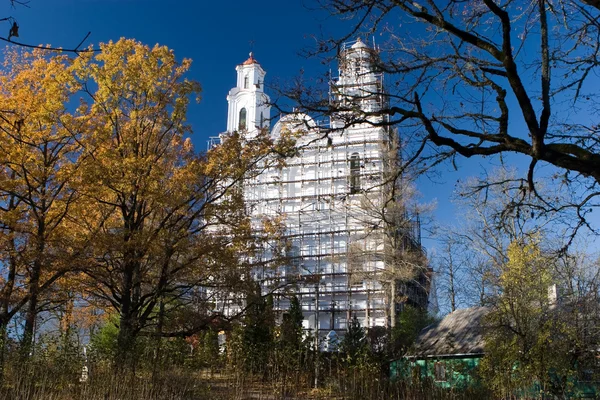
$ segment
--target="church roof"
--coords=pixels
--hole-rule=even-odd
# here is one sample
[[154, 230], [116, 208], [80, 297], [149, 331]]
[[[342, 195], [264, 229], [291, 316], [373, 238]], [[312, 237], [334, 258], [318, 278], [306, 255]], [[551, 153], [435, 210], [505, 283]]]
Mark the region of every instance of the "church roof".
[[249, 54], [249, 58], [245, 61], [241, 64], [243, 65], [246, 65], [259, 64], [257, 60], [253, 57], [253, 53], [251, 51]]

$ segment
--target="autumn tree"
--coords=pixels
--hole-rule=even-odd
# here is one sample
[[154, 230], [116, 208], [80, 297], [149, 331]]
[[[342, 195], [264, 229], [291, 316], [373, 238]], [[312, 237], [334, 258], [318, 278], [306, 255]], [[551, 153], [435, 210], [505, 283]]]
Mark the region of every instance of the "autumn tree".
[[74, 208], [79, 197], [74, 185], [74, 178], [84, 158], [81, 145], [75, 134], [82, 125], [68, 109], [69, 99], [78, 87], [66, 58], [62, 56], [47, 57], [40, 51], [29, 52], [8, 52], [0, 76], [2, 90], [0, 97], [0, 135], [2, 135], [0, 187], [1, 248], [4, 272], [0, 313], [0, 328], [4, 338], [8, 322], [18, 313], [24, 314], [24, 321], [22, 345], [24, 354], [28, 354], [32, 342], [37, 315], [49, 298], [44, 295], [69, 271], [76, 267], [82, 241], [71, 228]]
[[[127, 365], [133, 362], [132, 352], [137, 335], [186, 336], [206, 328], [212, 319], [218, 317], [207, 298], [207, 287], [216, 287], [227, 280], [240, 282], [240, 271], [235, 269], [244, 242], [250, 238], [243, 208], [233, 188], [243, 174], [236, 167], [248, 158], [235, 151], [235, 140], [225, 142], [234, 149], [227, 152], [220, 148], [205, 156], [197, 155], [186, 135], [191, 131], [185, 121], [188, 102], [199, 93], [200, 85], [184, 78], [190, 64], [189, 60], [177, 61], [172, 51], [162, 46], [147, 47], [131, 39], [103, 45], [100, 54], [79, 57], [73, 64], [79, 84], [85, 96], [77, 111], [85, 125], [85, 159], [76, 184], [84, 200], [78, 219], [79, 228], [88, 234], [95, 231], [88, 267], [84, 271], [88, 280], [87, 291], [98, 303], [119, 313], [118, 365]], [[190, 318], [187, 306], [202, 303], [196, 311], [207, 318]], [[213, 222], [215, 214], [219, 216], [218, 224]]]
[[[133, 365], [136, 338], [141, 335], [156, 337], [185, 337], [226, 323], [244, 313], [244, 291], [253, 290], [250, 258], [259, 246], [244, 205], [240, 182], [274, 149], [280, 152], [265, 132], [248, 142], [238, 131], [223, 136], [221, 143], [204, 154], [198, 154], [192, 147], [186, 122], [187, 105], [200, 91], [200, 85], [185, 78], [191, 60], [177, 61], [172, 51], [162, 46], [149, 47], [132, 40], [103, 44], [98, 55], [86, 54], [74, 60], [72, 68], [84, 96], [77, 110], [78, 119], [85, 125], [79, 140], [84, 144], [85, 161], [81, 165], [76, 184], [82, 199], [75, 222], [83, 236], [93, 237], [84, 274], [85, 295], [108, 312], [113, 311], [119, 315], [116, 361], [119, 368]], [[156, 355], [161, 351], [157, 340]]]
[[[389, 122], [376, 123], [396, 126], [408, 145], [405, 161], [427, 168], [445, 160], [460, 161], [460, 157], [494, 157], [501, 162], [524, 162], [530, 165], [512, 181], [521, 188], [513, 203], [527, 205], [537, 198], [536, 215], [540, 217], [559, 211], [568, 216], [564, 221], [572, 236], [583, 226], [596, 232], [597, 226], [588, 218], [591, 210], [597, 207], [600, 160], [598, 151], [597, 96], [593, 90], [597, 68], [600, 4], [595, 1], [578, 0], [495, 1], [444, 1], [316, 0], [327, 12], [345, 20], [349, 27], [346, 34], [335, 38], [316, 37], [317, 46], [306, 53], [329, 56], [344, 51], [344, 41], [373, 35], [379, 44], [372, 53], [380, 71], [386, 74], [388, 107], [372, 112], [357, 110], [352, 100], [343, 105], [335, 105], [328, 101], [325, 84], [310, 86], [307, 90], [301, 79], [285, 91], [305, 111], [327, 115], [343, 112], [353, 116], [346, 124], [372, 121], [373, 113], [389, 115]], [[545, 180], [554, 190], [541, 190], [538, 183]], [[494, 185], [497, 181], [491, 176], [491, 181], [481, 181], [482, 186]], [[506, 158], [510, 153], [518, 156]]]
[[[418, 307], [427, 308], [431, 274], [427, 257], [421, 245], [421, 219], [426, 218], [429, 211], [428, 205], [418, 203], [418, 193], [410, 178], [415, 172], [403, 165], [401, 145], [394, 130], [387, 130], [388, 140], [382, 144], [382, 158], [383, 168], [381, 179], [372, 180], [367, 178], [361, 193], [356, 195], [361, 204], [348, 217], [361, 226], [364, 232], [352, 234], [346, 259], [351, 282], [378, 281], [387, 291], [388, 317], [392, 326], [396, 324], [396, 304], [411, 302]], [[382, 258], [381, 249], [371, 243], [383, 243], [383, 268], [369, 268], [368, 265]], [[408, 292], [412, 293], [409, 299]]]
[[578, 333], [564, 316], [564, 311], [558, 304], [558, 300], [549, 295], [555, 282], [552, 264], [556, 261], [544, 255], [537, 238], [531, 237], [519, 242], [513, 242], [508, 249], [508, 260], [504, 267], [499, 281], [501, 292], [486, 320], [486, 356], [481, 364], [489, 386], [502, 396], [511, 396], [518, 390], [529, 390], [539, 385], [540, 393], [564, 394], [568, 380], [572, 378], [576, 365], [577, 354], [572, 346]]

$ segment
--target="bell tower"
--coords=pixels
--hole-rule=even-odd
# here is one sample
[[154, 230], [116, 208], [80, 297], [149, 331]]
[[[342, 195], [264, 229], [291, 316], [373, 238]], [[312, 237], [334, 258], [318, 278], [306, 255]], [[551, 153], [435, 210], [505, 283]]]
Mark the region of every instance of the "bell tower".
[[[331, 82], [331, 101], [341, 109], [346, 111], [341, 111], [332, 116], [331, 121], [333, 127], [339, 128], [344, 126], [350, 121], [365, 118], [372, 122], [377, 123], [381, 122], [383, 116], [377, 115], [385, 106], [387, 100], [383, 87], [383, 75], [377, 69], [378, 54], [376, 50], [369, 47], [359, 39], [351, 45], [344, 44], [339, 57], [339, 77]], [[366, 116], [361, 113], [371, 114]]]
[[227, 96], [228, 104], [228, 112], [227, 131], [231, 132], [235, 131], [244, 132], [246, 138], [250, 139], [256, 136], [262, 128], [269, 128], [270, 114], [270, 99], [264, 92], [264, 80], [266, 73], [254, 57], [250, 52], [249, 58], [241, 64], [236, 66], [237, 76], [237, 82], [236, 87], [232, 88]]

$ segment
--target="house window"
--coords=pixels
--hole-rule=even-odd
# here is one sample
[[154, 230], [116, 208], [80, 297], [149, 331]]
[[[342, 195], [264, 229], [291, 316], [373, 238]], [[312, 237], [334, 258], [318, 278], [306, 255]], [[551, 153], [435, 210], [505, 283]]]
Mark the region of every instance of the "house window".
[[436, 381], [446, 381], [446, 372], [444, 364], [440, 362], [436, 362], [434, 366], [434, 370], [435, 378]]
[[420, 381], [421, 379], [421, 366], [419, 365], [414, 365], [411, 372], [412, 381], [415, 382], [415, 383]]
[[238, 128], [239, 130], [243, 130], [246, 129], [246, 117], [247, 113], [245, 108], [242, 108], [239, 113], [239, 123]]
[[248, 89], [249, 85], [249, 80], [248, 76], [245, 76], [244, 79], [244, 89]]
[[360, 192], [360, 157], [358, 153], [353, 153], [350, 158], [350, 175], [349, 179], [350, 193], [353, 194]]

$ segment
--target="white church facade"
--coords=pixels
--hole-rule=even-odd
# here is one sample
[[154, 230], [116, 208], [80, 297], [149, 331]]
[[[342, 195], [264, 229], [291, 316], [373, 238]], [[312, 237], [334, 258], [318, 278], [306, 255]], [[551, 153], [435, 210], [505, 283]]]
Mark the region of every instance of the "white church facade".
[[[304, 328], [322, 337], [333, 330], [343, 335], [352, 317], [356, 316], [364, 327], [393, 326], [396, 314], [406, 303], [427, 308], [430, 277], [420, 242], [419, 219], [406, 213], [395, 173], [398, 160], [397, 135], [382, 123], [388, 117], [376, 114], [385, 104], [382, 74], [376, 71], [374, 60], [376, 52], [359, 40], [345, 47], [340, 56], [339, 77], [331, 82], [331, 101], [340, 104], [351, 103], [367, 113], [364, 122], [349, 125], [343, 113], [329, 117], [328, 123], [318, 123], [306, 114], [292, 114], [281, 117], [269, 132], [275, 141], [283, 134], [297, 136], [296, 155], [285, 160], [284, 165], [264, 165], [260, 172], [248, 177], [243, 184], [244, 200], [254, 226], [259, 229], [264, 218], [279, 218], [285, 226], [285, 261], [275, 268], [268, 263], [273, 254], [267, 249], [257, 257], [254, 278], [261, 283], [264, 293], [273, 291], [275, 309], [282, 314], [288, 309], [291, 296], [298, 296], [304, 315]], [[237, 84], [227, 95], [228, 105], [227, 132], [241, 132], [248, 141], [270, 126], [271, 116], [270, 100], [264, 90], [265, 71], [251, 53], [249, 59], [237, 66]]]

